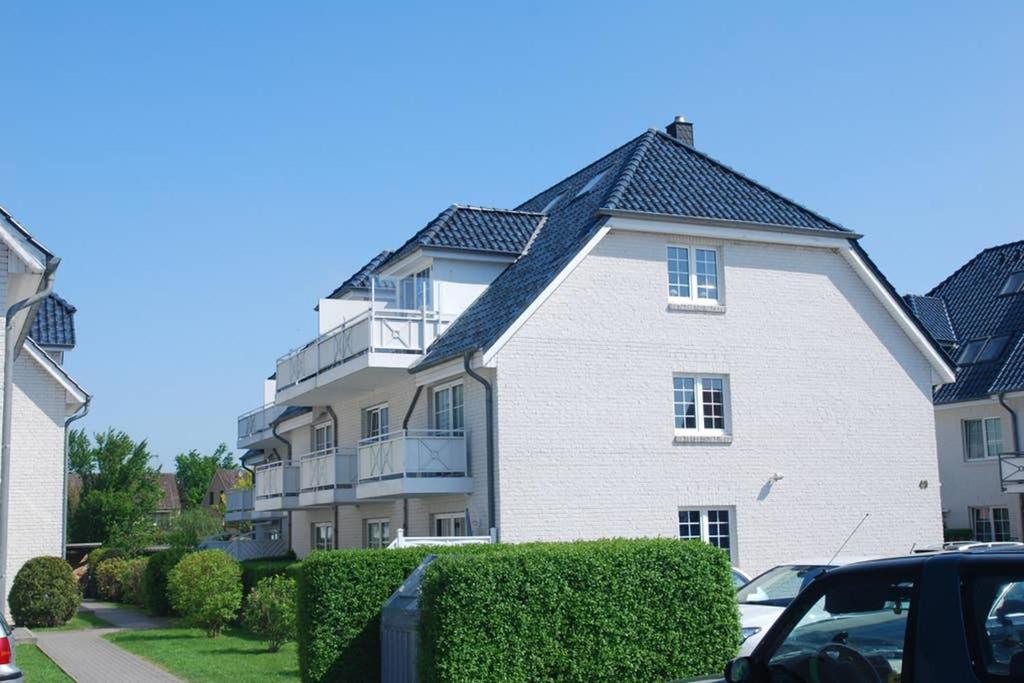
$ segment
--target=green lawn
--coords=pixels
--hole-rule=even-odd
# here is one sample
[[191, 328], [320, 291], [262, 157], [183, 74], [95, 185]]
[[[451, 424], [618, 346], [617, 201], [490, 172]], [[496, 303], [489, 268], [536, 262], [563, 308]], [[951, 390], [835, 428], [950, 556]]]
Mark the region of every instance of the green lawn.
[[202, 630], [192, 628], [174, 627], [133, 631], [125, 631], [104, 635], [105, 638], [128, 651], [147, 659], [174, 674], [189, 681], [242, 683], [272, 680], [283, 681], [299, 681], [297, 652], [295, 643], [286, 644], [277, 654], [267, 652], [265, 643], [241, 629], [229, 629], [219, 638], [208, 638]]
[[103, 628], [113, 626], [109, 623], [91, 612], [79, 612], [66, 624], [56, 627], [39, 627], [32, 630], [39, 632], [83, 630], [93, 628]]
[[18, 667], [23, 671], [26, 681], [33, 683], [57, 683], [74, 682], [46, 656], [35, 644], [16, 644], [16, 651], [15, 656]]

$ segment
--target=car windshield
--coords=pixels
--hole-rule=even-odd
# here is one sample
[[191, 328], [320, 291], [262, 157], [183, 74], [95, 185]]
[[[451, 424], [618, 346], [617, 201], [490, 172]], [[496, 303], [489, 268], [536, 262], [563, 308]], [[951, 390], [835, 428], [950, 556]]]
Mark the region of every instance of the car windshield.
[[738, 589], [741, 588], [748, 583], [747, 578], [741, 573], [734, 569], [731, 571], [734, 587]]
[[784, 607], [789, 605], [799, 592], [814, 578], [822, 573], [828, 567], [821, 565], [782, 565], [774, 568], [752, 580], [738, 591], [737, 595], [739, 603], [752, 604], [759, 604]]

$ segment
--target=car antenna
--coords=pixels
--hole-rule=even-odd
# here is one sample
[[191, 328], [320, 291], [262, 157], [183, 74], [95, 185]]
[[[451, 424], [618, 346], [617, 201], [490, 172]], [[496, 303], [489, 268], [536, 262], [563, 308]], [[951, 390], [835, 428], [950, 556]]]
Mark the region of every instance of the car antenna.
[[828, 565], [831, 565], [834, 560], [835, 560], [859, 529], [864, 522], [869, 517], [870, 513], [866, 513], [860, 521], [855, 527], [840, 547], [836, 551], [834, 555], [829, 559]]

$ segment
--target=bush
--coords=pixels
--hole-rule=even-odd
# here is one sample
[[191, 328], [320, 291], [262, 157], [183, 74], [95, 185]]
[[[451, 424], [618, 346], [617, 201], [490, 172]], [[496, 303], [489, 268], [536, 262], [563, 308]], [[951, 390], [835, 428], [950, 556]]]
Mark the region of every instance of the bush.
[[974, 540], [975, 536], [973, 529], [963, 528], [948, 528], [944, 530], [944, 541], [948, 542], [965, 541], [969, 541]]
[[439, 557], [426, 572], [420, 595], [422, 618], [420, 629], [419, 669], [421, 681], [655, 681], [697, 676], [719, 671], [736, 652], [740, 637], [739, 618], [727, 555], [710, 545], [666, 539], [613, 540], [509, 547], [505, 552], [485, 556], [461, 555]]
[[472, 554], [493, 552], [506, 546], [480, 545], [420, 547], [372, 550], [357, 549], [315, 552], [303, 561], [298, 571], [297, 603], [299, 664], [303, 681], [380, 681], [380, 613], [382, 605], [428, 554]]
[[173, 611], [168, 594], [168, 574], [188, 552], [185, 548], [174, 548], [160, 551], [152, 555], [147, 563], [143, 579], [143, 597], [144, 605], [151, 614], [162, 616], [171, 615]]
[[110, 559], [103, 559], [95, 570], [95, 593], [100, 599], [116, 602], [121, 602], [123, 598], [123, 586], [121, 581], [124, 567], [129, 560], [122, 557], [115, 557]]
[[18, 572], [11, 587], [8, 603], [16, 625], [30, 627], [50, 627], [65, 624], [74, 616], [81, 602], [81, 594], [70, 565], [59, 557], [36, 557], [25, 563]]
[[170, 520], [168, 529], [165, 535], [166, 541], [171, 547], [178, 547], [193, 550], [198, 546], [201, 541], [223, 529], [223, 520], [206, 508], [201, 507], [183, 511]]
[[122, 602], [143, 606], [144, 602], [144, 579], [149, 557], [138, 557], [123, 561], [119, 568], [118, 578], [122, 591]]
[[247, 596], [262, 579], [275, 576], [288, 576], [296, 579], [301, 562], [294, 559], [282, 558], [250, 560], [240, 562], [242, 573], [242, 584], [243, 598]]
[[168, 590], [172, 607], [193, 625], [205, 629], [208, 636], [214, 637], [220, 634], [225, 626], [236, 617], [241, 603], [241, 571], [238, 563], [221, 550], [205, 550], [185, 555], [168, 574]]
[[251, 632], [261, 636], [267, 643], [270, 651], [276, 653], [284, 643], [296, 638], [297, 621], [296, 616], [296, 579], [281, 575], [276, 575], [261, 579], [249, 594], [243, 613], [243, 625]]
[[97, 589], [98, 584], [96, 573], [99, 566], [105, 560], [125, 557], [126, 553], [122, 549], [114, 548], [100, 547], [89, 552], [87, 559], [88, 568], [87, 573], [87, 582], [86, 593], [92, 597], [99, 597]]

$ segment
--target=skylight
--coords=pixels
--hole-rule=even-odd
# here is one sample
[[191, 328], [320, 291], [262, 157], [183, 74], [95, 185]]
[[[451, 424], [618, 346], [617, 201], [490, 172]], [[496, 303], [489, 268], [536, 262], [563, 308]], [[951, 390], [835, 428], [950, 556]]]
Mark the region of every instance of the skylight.
[[957, 361], [958, 366], [994, 361], [999, 358], [1005, 350], [1009, 340], [1008, 335], [970, 341], [964, 347]]
[[590, 192], [601, 180], [607, 172], [607, 169], [606, 169], [594, 175], [579, 191], [574, 198], [582, 196]]
[[562, 198], [565, 193], [561, 192], [553, 197], [543, 208], [540, 213], [545, 214], [549, 212], [549, 210], [553, 208], [556, 203]]
[[1024, 271], [1023, 271], [1010, 274], [1002, 290], [1000, 292], [1000, 296], [1014, 294], [1024, 291]]

